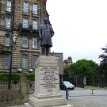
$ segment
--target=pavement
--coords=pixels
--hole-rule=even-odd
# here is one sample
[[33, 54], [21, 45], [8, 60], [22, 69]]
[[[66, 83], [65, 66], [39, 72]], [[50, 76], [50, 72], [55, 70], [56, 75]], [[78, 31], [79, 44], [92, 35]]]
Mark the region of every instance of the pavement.
[[[94, 88], [93, 92], [92, 91], [93, 88], [75, 88], [75, 90], [69, 91], [69, 93], [68, 102], [72, 105], [74, 105], [74, 107], [107, 107], [107, 89], [101, 88]], [[61, 91], [62, 96], [65, 98], [66, 98], [66, 92], [65, 91]], [[21, 106], [13, 106], [16, 107], [25, 107], [23, 105]]]

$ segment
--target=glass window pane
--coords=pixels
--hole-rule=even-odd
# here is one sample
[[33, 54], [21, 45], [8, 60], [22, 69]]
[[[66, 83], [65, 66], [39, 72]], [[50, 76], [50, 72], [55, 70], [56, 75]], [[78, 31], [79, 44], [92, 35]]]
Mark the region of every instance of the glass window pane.
[[23, 19], [23, 28], [28, 28], [28, 19]]
[[22, 55], [22, 63], [21, 61], [22, 67], [23, 69], [27, 69], [28, 67], [28, 55]]
[[33, 25], [33, 29], [37, 30], [38, 28], [38, 22], [35, 20], [33, 20], [33, 24], [31, 25]]
[[9, 29], [10, 29], [11, 25], [11, 18], [6, 18], [5, 25], [6, 28]]
[[32, 68], [35, 68], [35, 64], [37, 59], [37, 57], [38, 56], [34, 55], [32, 57]]
[[10, 67], [10, 55], [6, 54], [8, 55], [4, 55], [4, 69], [9, 69]]
[[25, 35], [22, 39], [22, 47], [24, 48], [28, 48], [28, 37], [25, 37]]
[[11, 0], [7, 0], [7, 6], [6, 10], [10, 12], [11, 12]]
[[4, 45], [6, 46], [10, 46], [10, 37], [5, 37], [4, 40]]
[[24, 2], [23, 5], [23, 12], [24, 12], [28, 13], [29, 7], [29, 6], [28, 2]]
[[36, 50], [37, 46], [37, 38], [33, 38], [32, 44], [32, 48], [35, 48]]
[[38, 14], [38, 8], [37, 4], [33, 4], [33, 14]]

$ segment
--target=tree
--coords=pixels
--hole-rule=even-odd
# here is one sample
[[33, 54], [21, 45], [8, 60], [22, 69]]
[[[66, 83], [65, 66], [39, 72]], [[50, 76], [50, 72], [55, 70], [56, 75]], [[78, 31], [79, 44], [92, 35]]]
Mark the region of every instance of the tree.
[[69, 67], [69, 71], [72, 73], [70, 74], [82, 76], [86, 76], [92, 84], [92, 82], [93, 82], [96, 75], [98, 65], [93, 61], [91, 60], [81, 59], [83, 60], [78, 60], [77, 62], [73, 64]]
[[70, 66], [69, 69], [73, 74], [80, 75], [94, 75], [96, 71], [97, 66], [98, 66], [94, 61], [90, 60], [82, 59], [83, 60], [79, 60], [75, 63]]
[[102, 48], [103, 53], [98, 57], [103, 60], [100, 61], [99, 70], [100, 74], [104, 84], [104, 82], [107, 83], [107, 46], [104, 48]]
[[100, 63], [100, 70], [101, 70], [103, 74], [105, 74], [106, 77], [107, 75], [107, 46], [104, 48], [102, 48], [103, 52], [103, 54], [102, 54], [98, 57], [102, 59]]

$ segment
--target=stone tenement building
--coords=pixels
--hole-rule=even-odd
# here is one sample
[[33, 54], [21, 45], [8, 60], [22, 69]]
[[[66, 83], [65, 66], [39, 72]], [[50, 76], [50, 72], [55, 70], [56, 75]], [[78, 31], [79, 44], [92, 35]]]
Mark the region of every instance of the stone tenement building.
[[[0, 0], [0, 71], [9, 71], [10, 68], [12, 68], [12, 71], [15, 71], [21, 68], [23, 71], [27, 71], [30, 69], [34, 68], [36, 59], [39, 54], [40, 56], [41, 52], [40, 41], [38, 31], [39, 24], [41, 23], [43, 19], [46, 15], [47, 14], [46, 9], [46, 0]], [[16, 40], [16, 42], [12, 42], [12, 40]], [[12, 61], [12, 66], [10, 65], [11, 63], [11, 59]], [[12, 54], [12, 58], [11, 57], [11, 52]]]

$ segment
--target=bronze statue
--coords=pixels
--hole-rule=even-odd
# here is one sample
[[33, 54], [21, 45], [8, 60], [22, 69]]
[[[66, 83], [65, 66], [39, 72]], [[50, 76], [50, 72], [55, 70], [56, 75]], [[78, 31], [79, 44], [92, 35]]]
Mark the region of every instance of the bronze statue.
[[45, 17], [43, 21], [43, 24], [40, 25], [39, 33], [41, 41], [42, 53], [44, 55], [49, 55], [49, 50], [51, 46], [52, 48], [52, 37], [54, 36], [54, 32], [51, 24], [50, 23], [49, 19], [46, 17]]

